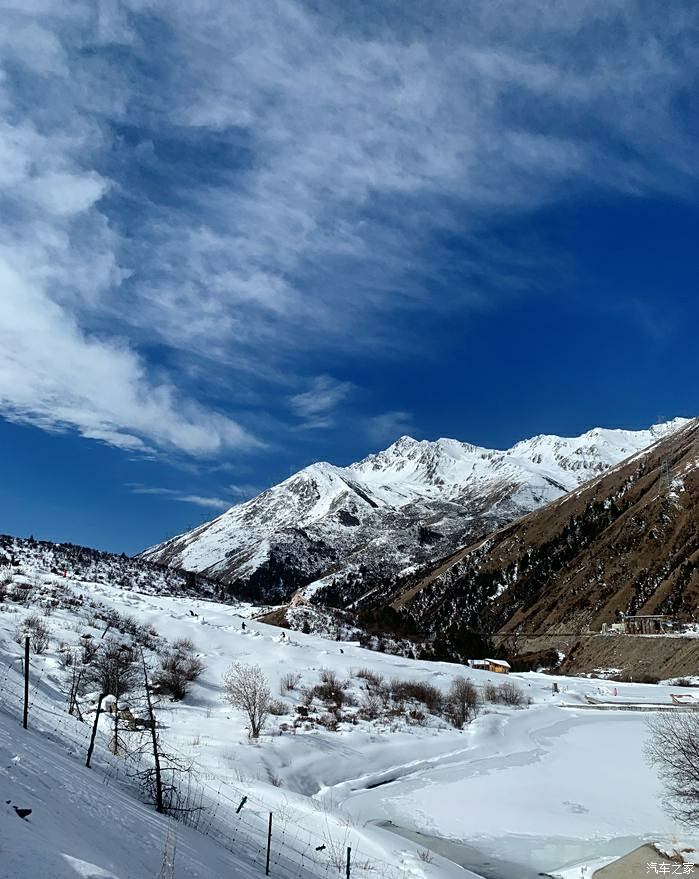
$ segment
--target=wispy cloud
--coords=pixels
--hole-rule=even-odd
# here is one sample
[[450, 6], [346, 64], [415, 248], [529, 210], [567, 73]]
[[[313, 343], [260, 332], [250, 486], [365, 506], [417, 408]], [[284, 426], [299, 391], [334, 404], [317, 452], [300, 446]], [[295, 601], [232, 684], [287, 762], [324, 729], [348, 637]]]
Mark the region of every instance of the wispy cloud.
[[382, 413], [371, 417], [366, 420], [366, 432], [371, 441], [378, 443], [393, 441], [400, 436], [415, 433], [415, 428], [411, 413], [399, 410], [395, 410]]
[[219, 497], [208, 497], [195, 494], [188, 494], [172, 489], [162, 487], [131, 484], [129, 487], [130, 492], [134, 494], [162, 496], [171, 498], [172, 500], [192, 504], [210, 510], [225, 510], [232, 506], [232, 502]]
[[[677, 108], [694, 87], [693, 1], [650, 7], [641, 0], [552, 4], [549, 0], [376, 4], [350, 16], [345, 5], [214, 0], [92, 3], [48, 0], [41, 4], [4, 4], [0, 82], [0, 413], [50, 429], [69, 429], [130, 450], [168, 449], [199, 456], [256, 445], [243, 408], [232, 410], [227, 386], [242, 399], [260, 383], [287, 398], [312, 359], [328, 364], [338, 352], [360, 349], [365, 359], [404, 345], [416, 349], [399, 315], [473, 307], [512, 288], [517, 272], [508, 270], [508, 253], [490, 251], [488, 226], [592, 186], [627, 193], [676, 192], [697, 176], [697, 150]], [[307, 427], [326, 427], [351, 388], [322, 374], [318, 386], [293, 395], [291, 406]], [[435, 268], [425, 284], [424, 262], [442, 232], [461, 236], [461, 258], [473, 265], [471, 284], [442, 284]]]
[[316, 376], [311, 382], [308, 390], [294, 395], [290, 398], [290, 406], [294, 413], [304, 419], [302, 426], [309, 429], [327, 428], [334, 425], [334, 419], [331, 414], [338, 406], [344, 400], [355, 390], [355, 385], [347, 381], [341, 382], [328, 375]]

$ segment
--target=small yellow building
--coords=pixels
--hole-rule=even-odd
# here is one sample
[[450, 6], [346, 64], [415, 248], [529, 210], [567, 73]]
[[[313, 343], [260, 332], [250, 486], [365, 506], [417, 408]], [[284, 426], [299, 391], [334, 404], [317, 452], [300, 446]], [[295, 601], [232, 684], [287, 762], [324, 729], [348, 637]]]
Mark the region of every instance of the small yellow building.
[[468, 661], [468, 665], [472, 668], [480, 670], [498, 673], [507, 674], [510, 672], [511, 666], [507, 661], [499, 659], [473, 659]]

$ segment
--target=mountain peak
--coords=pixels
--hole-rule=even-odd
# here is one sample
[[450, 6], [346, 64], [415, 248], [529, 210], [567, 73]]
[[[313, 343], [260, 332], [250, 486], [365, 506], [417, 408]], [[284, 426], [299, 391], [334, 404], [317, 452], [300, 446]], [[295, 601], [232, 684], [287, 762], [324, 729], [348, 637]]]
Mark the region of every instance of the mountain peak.
[[432, 442], [402, 435], [389, 447], [344, 468], [323, 461], [308, 466], [257, 497], [231, 508], [216, 520], [146, 551], [145, 558], [178, 567], [207, 572], [229, 582], [254, 583], [262, 598], [288, 598], [293, 591], [329, 576], [334, 580], [362, 569], [364, 579], [375, 575], [381, 583], [406, 567], [446, 555], [465, 540], [478, 537], [563, 496], [688, 423], [686, 419], [677, 419], [641, 432], [595, 428], [579, 437], [537, 436], [499, 452], [444, 437]]

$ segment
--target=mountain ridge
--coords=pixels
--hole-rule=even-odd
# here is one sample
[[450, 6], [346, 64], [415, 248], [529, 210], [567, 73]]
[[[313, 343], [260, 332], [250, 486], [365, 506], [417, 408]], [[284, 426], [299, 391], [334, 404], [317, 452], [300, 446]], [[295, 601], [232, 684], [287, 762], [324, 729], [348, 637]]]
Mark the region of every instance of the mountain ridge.
[[578, 437], [537, 436], [520, 441], [508, 450], [489, 449], [452, 439], [420, 440], [404, 435], [388, 447], [344, 468], [323, 461], [310, 465], [244, 503], [235, 505], [213, 520], [144, 551], [139, 557], [216, 577], [238, 593], [259, 600], [288, 600], [297, 590], [322, 591], [330, 580], [359, 578], [365, 590], [392, 581], [403, 570], [430, 558], [447, 556], [453, 549], [565, 494], [627, 457], [681, 428], [689, 420], [680, 418], [640, 431], [594, 428]]

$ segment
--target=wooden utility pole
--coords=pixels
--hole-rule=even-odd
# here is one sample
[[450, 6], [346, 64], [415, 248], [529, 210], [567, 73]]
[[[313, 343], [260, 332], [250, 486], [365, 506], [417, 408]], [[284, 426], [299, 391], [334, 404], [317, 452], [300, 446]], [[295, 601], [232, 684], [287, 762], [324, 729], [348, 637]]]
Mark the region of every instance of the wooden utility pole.
[[25, 634], [24, 669], [24, 696], [23, 719], [23, 728], [27, 730], [28, 724], [29, 692], [29, 667], [30, 645], [30, 636]]
[[351, 847], [347, 846], [346, 867], [346, 879], [350, 879], [350, 875], [351, 853]]
[[271, 839], [272, 837], [272, 827], [273, 813], [270, 812], [269, 816], [268, 835], [267, 845], [266, 864], [266, 875], [268, 876], [270, 872]]
[[90, 763], [94, 747], [98, 724], [102, 706], [102, 702], [106, 694], [100, 694], [98, 701], [95, 717], [91, 734], [90, 742], [87, 754], [86, 764], [87, 768], [90, 768]]

